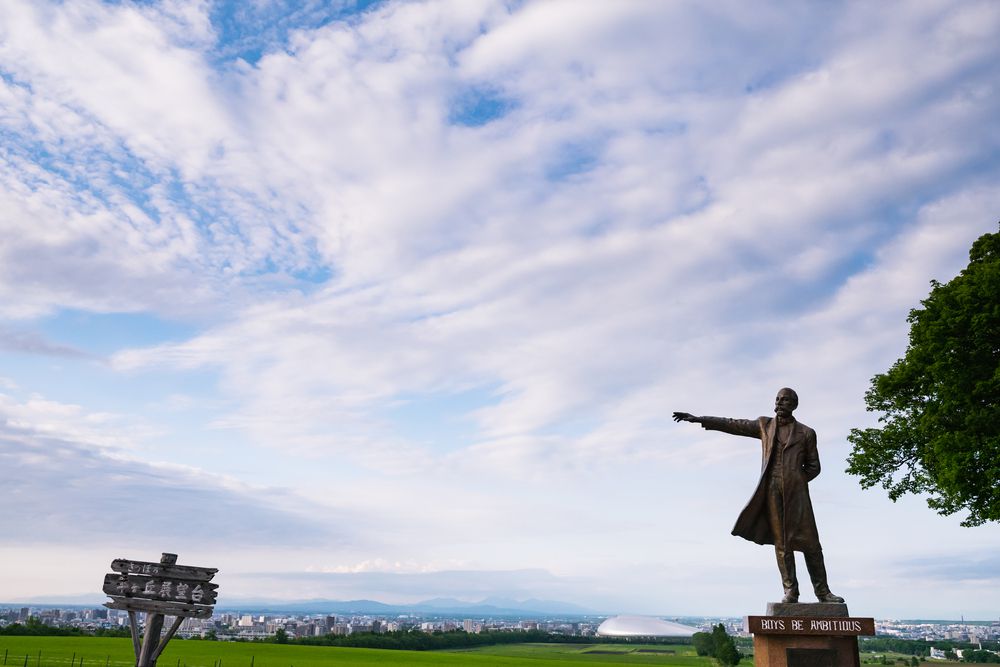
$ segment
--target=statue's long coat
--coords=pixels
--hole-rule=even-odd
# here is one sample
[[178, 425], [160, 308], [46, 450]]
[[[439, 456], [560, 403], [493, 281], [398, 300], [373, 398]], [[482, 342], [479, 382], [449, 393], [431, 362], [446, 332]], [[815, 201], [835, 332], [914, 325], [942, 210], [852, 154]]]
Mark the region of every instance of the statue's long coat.
[[736, 521], [732, 534], [760, 544], [776, 544], [768, 514], [767, 495], [769, 491], [771, 470], [781, 464], [783, 491], [783, 516], [780, 521], [784, 534], [785, 549], [806, 552], [820, 551], [821, 547], [808, 491], [808, 483], [821, 472], [814, 429], [794, 420], [788, 442], [783, 448], [776, 446], [776, 419], [767, 416], [752, 420], [713, 417], [701, 417], [702, 426], [707, 429], [760, 439], [762, 444], [762, 464], [760, 477], [755, 491]]

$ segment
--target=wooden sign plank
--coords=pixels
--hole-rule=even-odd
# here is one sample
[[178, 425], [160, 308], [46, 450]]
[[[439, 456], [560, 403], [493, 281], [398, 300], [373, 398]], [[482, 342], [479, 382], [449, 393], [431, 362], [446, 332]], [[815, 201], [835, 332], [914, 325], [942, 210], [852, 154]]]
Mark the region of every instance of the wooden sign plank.
[[875, 635], [875, 625], [874, 618], [866, 617], [805, 617], [783, 616], [747, 616], [745, 626], [746, 630], [752, 634], [767, 635], [819, 635], [844, 636]]
[[130, 598], [116, 598], [103, 604], [106, 608], [140, 612], [207, 619], [211, 617], [214, 609], [210, 607], [176, 602], [158, 601]]
[[[112, 573], [105, 575], [103, 589], [113, 599], [103, 604], [106, 608], [127, 611], [137, 667], [155, 667], [157, 659], [187, 617], [206, 619], [212, 616], [218, 585], [209, 583], [218, 569], [177, 565], [177, 554], [163, 552], [159, 563], [116, 559], [111, 564]], [[140, 642], [137, 615], [140, 611], [146, 613], [146, 624], [143, 638]], [[162, 633], [165, 616], [173, 616], [174, 620], [166, 635]]]
[[125, 559], [115, 559], [111, 565], [111, 569], [116, 572], [126, 574], [141, 574], [170, 579], [181, 579], [201, 581], [210, 581], [219, 570], [215, 568], [210, 568], [129, 560]]
[[121, 575], [112, 573], [105, 575], [103, 590], [107, 595], [155, 600], [165, 600], [210, 605], [216, 602], [217, 584], [186, 579], [174, 580], [143, 575]]

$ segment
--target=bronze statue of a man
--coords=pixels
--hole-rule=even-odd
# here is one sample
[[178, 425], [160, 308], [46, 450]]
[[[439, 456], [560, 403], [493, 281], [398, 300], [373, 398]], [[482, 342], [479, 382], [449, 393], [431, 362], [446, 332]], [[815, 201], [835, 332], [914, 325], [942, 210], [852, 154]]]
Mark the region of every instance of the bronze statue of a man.
[[795, 420], [792, 414], [798, 404], [798, 396], [791, 388], [781, 388], [775, 399], [775, 418], [763, 417], [751, 420], [692, 415], [684, 412], [673, 412], [673, 420], [699, 423], [706, 429], [760, 439], [762, 444], [762, 470], [756, 490], [736, 521], [732, 534], [760, 544], [773, 544], [784, 589], [783, 603], [798, 602], [799, 590], [796, 576], [794, 551], [802, 551], [815, 593], [820, 602], [843, 603], [844, 599], [833, 594], [828, 586], [824, 560], [808, 491], [808, 482], [820, 474], [815, 430]]

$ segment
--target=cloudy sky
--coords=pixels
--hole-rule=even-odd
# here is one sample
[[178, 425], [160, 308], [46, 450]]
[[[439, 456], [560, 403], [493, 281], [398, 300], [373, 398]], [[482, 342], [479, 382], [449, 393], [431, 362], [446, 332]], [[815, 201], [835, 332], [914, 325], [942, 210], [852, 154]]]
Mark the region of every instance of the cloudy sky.
[[862, 402], [869, 379], [904, 353], [909, 308], [965, 266], [969, 245], [1000, 219], [1000, 3], [986, 1], [772, 3], [554, 0], [48, 2], [11, 0], [0, 4], [0, 516], [0, 600], [91, 594], [96, 600], [110, 560], [177, 552], [182, 563], [219, 567], [220, 605], [246, 598], [369, 598], [400, 603], [436, 597], [564, 600], [606, 613], [757, 614], [781, 593], [773, 552], [728, 534], [759, 475], [760, 444], [669, 421], [671, 410], [741, 417], [769, 414], [776, 388], [799, 389], [799, 419], [817, 429], [824, 472], [811, 486], [832, 585], [857, 615], [990, 619], [1000, 615], [1000, 531], [933, 514], [919, 497], [892, 503], [845, 473], [848, 429], [873, 423]]

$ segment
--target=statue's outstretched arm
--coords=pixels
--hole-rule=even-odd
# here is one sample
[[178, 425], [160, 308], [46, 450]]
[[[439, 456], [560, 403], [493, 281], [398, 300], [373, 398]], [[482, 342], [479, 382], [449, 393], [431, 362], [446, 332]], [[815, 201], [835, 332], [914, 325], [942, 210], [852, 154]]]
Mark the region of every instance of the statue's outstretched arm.
[[704, 429], [720, 431], [734, 435], [756, 438], [758, 439], [762, 437], [760, 422], [758, 420], [744, 419], [736, 419], [724, 417], [720, 417], [702, 416], [697, 419]]
[[672, 418], [677, 422], [684, 421], [701, 424], [704, 429], [721, 431], [735, 435], [757, 438], [761, 438], [761, 426], [757, 420], [737, 419], [707, 416], [696, 416], [689, 413], [676, 411], [672, 413]]

